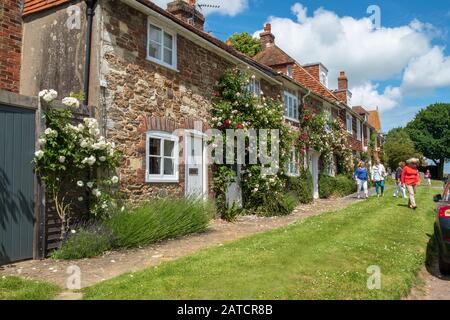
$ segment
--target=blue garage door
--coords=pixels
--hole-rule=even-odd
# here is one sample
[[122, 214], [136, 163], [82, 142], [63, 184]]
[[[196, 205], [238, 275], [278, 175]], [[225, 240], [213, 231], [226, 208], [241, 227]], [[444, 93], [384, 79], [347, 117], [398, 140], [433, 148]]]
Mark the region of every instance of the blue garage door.
[[0, 264], [32, 258], [33, 254], [34, 206], [34, 179], [32, 161], [35, 148], [35, 112], [29, 110], [0, 105]]

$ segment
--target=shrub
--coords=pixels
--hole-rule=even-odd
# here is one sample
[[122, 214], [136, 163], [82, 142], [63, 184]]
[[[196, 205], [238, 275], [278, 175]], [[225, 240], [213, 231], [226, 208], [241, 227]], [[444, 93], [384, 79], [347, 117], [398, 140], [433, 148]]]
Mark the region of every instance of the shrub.
[[319, 195], [321, 199], [327, 199], [331, 197], [332, 196], [336, 186], [336, 179], [333, 177], [329, 176], [325, 174], [320, 174], [319, 177]]
[[153, 243], [166, 239], [204, 231], [207, 227], [214, 214], [214, 207], [209, 203], [189, 199], [175, 198], [167, 198], [165, 199], [156, 199], [148, 202], [137, 208], [131, 208], [115, 214], [106, 223], [112, 231], [114, 235], [114, 242], [113, 246], [116, 248], [130, 248], [147, 245]]
[[304, 170], [300, 173], [300, 177], [289, 177], [287, 180], [287, 186], [290, 191], [296, 196], [299, 203], [306, 204], [313, 202], [313, 181], [312, 176], [309, 170]]
[[52, 253], [52, 258], [54, 259], [73, 260], [96, 257], [109, 250], [112, 249], [113, 237], [110, 231], [101, 225], [100, 227], [92, 227], [78, 230], [75, 234], [69, 236], [66, 241], [64, 241], [60, 249]]
[[264, 205], [260, 206], [256, 211], [256, 215], [267, 217], [282, 216], [290, 215], [295, 208], [297, 203], [297, 198], [293, 195], [289, 193], [285, 194], [278, 193], [274, 195], [265, 201]]
[[351, 194], [355, 192], [356, 192], [356, 184], [354, 180], [349, 177], [345, 175], [338, 175], [335, 179], [335, 188], [333, 192], [333, 195], [339, 197], [343, 197]]

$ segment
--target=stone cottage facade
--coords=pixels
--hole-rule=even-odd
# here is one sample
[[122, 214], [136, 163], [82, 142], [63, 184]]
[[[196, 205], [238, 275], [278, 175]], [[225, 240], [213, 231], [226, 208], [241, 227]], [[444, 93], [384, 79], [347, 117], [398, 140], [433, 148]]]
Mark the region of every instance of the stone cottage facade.
[[[233, 67], [245, 69], [256, 76], [257, 89], [274, 98], [281, 96], [281, 84], [273, 70], [243, 55], [202, 30], [204, 18], [197, 14], [195, 23], [189, 22], [191, 5], [181, 1], [170, 2], [167, 12], [149, 1], [101, 0], [96, 3], [92, 33], [89, 102], [101, 124], [103, 133], [109, 139], [115, 142], [119, 150], [123, 152], [125, 161], [119, 170], [123, 190], [130, 199], [143, 200], [153, 196], [178, 195], [207, 195], [211, 189], [211, 168], [206, 165], [204, 142], [201, 135], [209, 128], [212, 96], [217, 83], [226, 70]], [[63, 95], [82, 88], [77, 72], [84, 59], [83, 55], [77, 56], [77, 65], [68, 64], [55, 69], [51, 78], [65, 78], [64, 83], [53, 82], [40, 78], [39, 70], [45, 67], [41, 63], [45, 61], [42, 50], [28, 58], [24, 67], [33, 63], [35, 71], [27, 74], [29, 94], [36, 94], [41, 89], [47, 87], [54, 88]], [[31, 7], [25, 6], [25, 25], [57, 34], [67, 27], [64, 22], [74, 10], [84, 11], [85, 3], [68, 1], [39, 13], [26, 11]], [[53, 50], [61, 50], [72, 54], [80, 44], [81, 38], [75, 36], [75, 30], [65, 31], [74, 35], [65, 37], [68, 41], [62, 45], [55, 41], [49, 43]], [[79, 33], [86, 31], [86, 20], [81, 17]], [[24, 27], [26, 38], [31, 36], [31, 28]], [[36, 49], [28, 48], [35, 53]]]

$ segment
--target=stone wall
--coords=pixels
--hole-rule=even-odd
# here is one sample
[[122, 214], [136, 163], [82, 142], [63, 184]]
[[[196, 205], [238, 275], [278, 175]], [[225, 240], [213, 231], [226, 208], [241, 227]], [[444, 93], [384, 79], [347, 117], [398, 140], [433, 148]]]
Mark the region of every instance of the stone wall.
[[[177, 38], [178, 58], [178, 71], [168, 69], [146, 59], [147, 16], [126, 5], [119, 1], [102, 2], [103, 21], [101, 71], [100, 78], [106, 80], [107, 86], [100, 106], [99, 115], [105, 108], [106, 120], [105, 130], [108, 138], [115, 142], [123, 153], [126, 160], [120, 170], [122, 185], [127, 196], [133, 199], [141, 200], [153, 196], [172, 194], [184, 194], [184, 165], [181, 164], [184, 156], [180, 147], [179, 183], [171, 184], [145, 184], [145, 133], [153, 128], [171, 132], [175, 129], [194, 129], [194, 121], [202, 121], [204, 130], [210, 122], [211, 99], [215, 86], [225, 71], [232, 66], [228, 61], [178, 34]], [[268, 87], [267, 83], [262, 82], [262, 90], [268, 94], [279, 94], [278, 90]], [[180, 146], [184, 145], [182, 136], [180, 136]]]

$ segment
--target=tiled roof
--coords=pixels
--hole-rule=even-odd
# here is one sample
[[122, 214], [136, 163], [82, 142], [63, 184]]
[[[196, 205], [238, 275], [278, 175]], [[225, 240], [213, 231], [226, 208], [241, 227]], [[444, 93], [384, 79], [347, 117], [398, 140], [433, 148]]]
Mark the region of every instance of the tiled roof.
[[71, 1], [69, 0], [25, 0], [24, 3], [23, 16], [26, 16], [32, 13], [43, 11], [50, 8], [63, 4], [68, 3]]
[[369, 113], [364, 107], [360, 106], [356, 106], [352, 107], [352, 110], [357, 113], [361, 115], [365, 114], [369, 114]]
[[268, 66], [291, 64], [295, 63], [295, 60], [292, 58], [280, 48], [274, 45], [271, 45], [263, 50], [257, 54], [254, 58], [257, 61]]
[[373, 127], [374, 127], [377, 132], [381, 132], [382, 128], [381, 127], [381, 123], [379, 114], [380, 113], [376, 110], [372, 111], [369, 111], [369, 124]]

